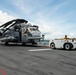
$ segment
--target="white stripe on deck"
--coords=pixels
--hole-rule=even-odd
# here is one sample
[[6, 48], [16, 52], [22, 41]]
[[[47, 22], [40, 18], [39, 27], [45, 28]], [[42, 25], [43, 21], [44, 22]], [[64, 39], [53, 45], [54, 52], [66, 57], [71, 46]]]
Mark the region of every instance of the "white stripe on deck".
[[30, 50], [27, 51], [42, 51], [53, 50], [51, 49], [32, 49]]

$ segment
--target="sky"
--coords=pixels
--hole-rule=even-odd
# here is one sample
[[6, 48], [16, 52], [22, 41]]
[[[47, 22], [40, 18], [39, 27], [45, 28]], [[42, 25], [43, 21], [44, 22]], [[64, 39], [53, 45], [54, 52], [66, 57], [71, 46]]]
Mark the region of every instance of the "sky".
[[38, 25], [39, 27], [39, 31], [40, 29], [41, 33], [45, 35], [45, 39], [57, 38], [61, 38], [65, 36], [63, 35], [68, 35], [68, 37], [74, 37], [75, 39], [76, 35], [76, 0], [0, 0], [0, 25], [4, 24], [4, 23], [13, 19], [20, 18], [27, 20], [33, 24]]

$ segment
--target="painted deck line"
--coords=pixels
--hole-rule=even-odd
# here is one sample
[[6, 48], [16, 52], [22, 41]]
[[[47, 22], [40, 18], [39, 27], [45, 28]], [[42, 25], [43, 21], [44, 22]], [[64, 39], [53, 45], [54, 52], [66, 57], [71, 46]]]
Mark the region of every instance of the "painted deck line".
[[53, 50], [51, 49], [47, 49], [49, 48], [45, 49], [32, 49], [27, 51], [42, 51]]

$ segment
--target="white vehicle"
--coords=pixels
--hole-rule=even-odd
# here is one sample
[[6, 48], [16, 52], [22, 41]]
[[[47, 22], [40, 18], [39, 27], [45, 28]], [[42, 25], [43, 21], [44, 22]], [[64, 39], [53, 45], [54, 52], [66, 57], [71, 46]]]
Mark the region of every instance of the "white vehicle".
[[49, 45], [51, 49], [62, 48], [68, 50], [75, 49], [76, 47], [76, 38], [67, 38], [67, 35], [64, 36], [66, 37], [59, 39], [50, 40]]

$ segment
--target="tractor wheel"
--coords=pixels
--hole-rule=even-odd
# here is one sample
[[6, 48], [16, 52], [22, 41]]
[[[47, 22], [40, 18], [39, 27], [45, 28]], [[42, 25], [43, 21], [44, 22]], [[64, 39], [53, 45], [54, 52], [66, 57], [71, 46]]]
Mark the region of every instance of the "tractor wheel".
[[55, 44], [53, 43], [51, 43], [50, 46], [51, 49], [55, 49]]
[[72, 49], [72, 45], [69, 43], [68, 43], [64, 45], [64, 49], [68, 50]]

